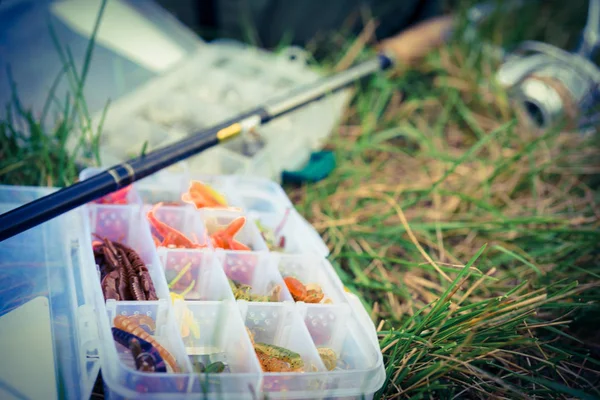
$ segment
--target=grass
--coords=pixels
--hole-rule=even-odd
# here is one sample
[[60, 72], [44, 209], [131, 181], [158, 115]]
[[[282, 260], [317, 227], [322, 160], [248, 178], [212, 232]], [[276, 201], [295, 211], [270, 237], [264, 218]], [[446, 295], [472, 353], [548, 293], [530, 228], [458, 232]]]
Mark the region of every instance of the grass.
[[[386, 382], [375, 398], [528, 398], [600, 398], [600, 306], [600, 197], [597, 178], [598, 138], [583, 138], [562, 128], [539, 132], [529, 128], [492, 77], [498, 62], [486, 55], [480, 42], [467, 46], [457, 39], [419, 63], [395, 73], [376, 76], [358, 85], [350, 108], [327, 146], [335, 151], [338, 167], [328, 178], [316, 184], [286, 189], [300, 211], [320, 232], [331, 250], [330, 258], [344, 284], [361, 299], [377, 326], [386, 369]], [[39, 120], [21, 109], [16, 110], [29, 124], [20, 131], [12, 121], [0, 121], [1, 158], [0, 178], [4, 184], [65, 185], [77, 178], [76, 158], [63, 147], [76, 123], [64, 123], [54, 130], [44, 131]], [[365, 37], [353, 43], [341, 34], [320, 45], [330, 57], [318, 60], [320, 68], [333, 70], [341, 59], [344, 64], [374, 54]], [[530, 35], [559, 44], [573, 43], [573, 38], [560, 35], [536, 20], [537, 32], [514, 31], [504, 20], [487, 27], [487, 38], [504, 44]], [[79, 129], [87, 132], [85, 107], [70, 106], [62, 118], [78, 113]], [[95, 135], [82, 135], [80, 148], [94, 154]], [[77, 88], [86, 79], [83, 72], [72, 78], [76, 101], [82, 101]], [[566, 14], [556, 7], [539, 11], [547, 19]], [[511, 37], [500, 34], [508, 29]]]
[[[331, 250], [331, 260], [345, 285], [361, 299], [377, 325], [387, 373], [386, 382], [375, 398], [600, 398], [600, 344], [597, 329], [600, 317], [600, 215], [596, 160], [599, 155], [598, 138], [584, 139], [576, 133], [557, 128], [539, 132], [528, 127], [503, 90], [493, 83], [492, 73], [498, 63], [475, 46], [468, 47], [458, 39], [402, 73], [376, 77], [358, 86], [350, 109], [328, 145], [335, 153], [339, 166], [329, 178], [314, 185], [287, 189], [300, 211], [319, 230]], [[367, 46], [358, 58], [371, 52]], [[497, 33], [491, 28], [488, 39]]]
[[[77, 70], [76, 64], [69, 47], [63, 47], [52, 26], [48, 26], [55, 48], [63, 66], [49, 90], [44, 107], [39, 115], [22, 105], [18, 95], [18, 88], [12, 77], [9, 65], [6, 77], [12, 85], [12, 102], [6, 105], [6, 119], [0, 121], [0, 184], [38, 186], [64, 187], [76, 182], [79, 171], [83, 165], [100, 166], [99, 141], [102, 130], [102, 124], [110, 102], [106, 103], [103, 115], [98, 126], [93, 126], [91, 116], [83, 96], [83, 89], [92, 59], [96, 36], [106, 4], [105, 0], [101, 4], [94, 28], [87, 47], [81, 70]], [[63, 102], [56, 91], [59, 84], [65, 77], [68, 81], [70, 90], [66, 93]], [[46, 122], [50, 113], [57, 115], [56, 124], [52, 127]]]

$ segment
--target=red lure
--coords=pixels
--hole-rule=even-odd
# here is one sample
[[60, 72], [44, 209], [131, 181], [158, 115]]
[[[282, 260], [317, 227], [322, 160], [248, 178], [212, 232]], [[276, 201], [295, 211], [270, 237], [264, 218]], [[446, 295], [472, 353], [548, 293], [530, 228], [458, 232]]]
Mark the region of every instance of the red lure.
[[119, 204], [121, 205], [128, 204], [127, 197], [132, 188], [132, 185], [129, 185], [117, 191], [94, 201], [94, 203], [99, 204]]
[[251, 250], [249, 247], [238, 241], [233, 238], [237, 235], [244, 225], [246, 221], [246, 217], [240, 216], [231, 222], [228, 226], [223, 229], [219, 230], [211, 235], [210, 236], [212, 243], [215, 248], [220, 248], [228, 250], [247, 251]]
[[153, 235], [153, 239], [158, 248], [159, 246], [175, 248], [186, 248], [190, 249], [195, 248], [205, 248], [207, 245], [195, 243], [181, 232], [170, 226], [158, 220], [155, 215], [156, 211], [164, 204], [162, 202], [156, 204], [147, 214], [147, 218], [160, 237], [162, 237], [162, 241]]

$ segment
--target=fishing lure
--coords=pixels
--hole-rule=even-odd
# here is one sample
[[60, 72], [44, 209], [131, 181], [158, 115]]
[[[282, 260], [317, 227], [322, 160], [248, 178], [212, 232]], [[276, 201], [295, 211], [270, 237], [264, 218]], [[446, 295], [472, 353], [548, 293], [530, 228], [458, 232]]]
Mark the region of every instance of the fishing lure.
[[264, 295], [255, 294], [251, 293], [251, 286], [239, 283], [231, 279], [229, 279], [230, 286], [233, 292], [234, 296], [236, 300], [244, 300], [254, 302], [275, 302], [279, 301], [279, 296], [282, 288], [278, 285], [274, 286], [269, 292], [268, 294]]
[[205, 364], [197, 360], [193, 360], [192, 363], [193, 371], [197, 373], [204, 373], [206, 369]]
[[[286, 238], [281, 232], [288, 220], [290, 213], [291, 209], [287, 207], [284, 215], [279, 223], [276, 228], [272, 230], [265, 226], [258, 220], [255, 221], [255, 223], [258, 228], [270, 251], [279, 252], [284, 252], [286, 244]], [[275, 239], [279, 236], [279, 240]]]
[[94, 203], [99, 204], [117, 204], [121, 205], [128, 204], [127, 197], [132, 188], [132, 184], [125, 187], [112, 193], [102, 197], [94, 201]]
[[151, 210], [147, 214], [147, 219], [158, 234], [162, 238], [162, 242], [159, 238], [153, 237], [153, 238], [157, 247], [182, 248], [192, 249], [197, 248], [206, 248], [204, 244], [195, 243], [181, 232], [163, 222], [160, 221], [156, 218], [155, 213], [164, 204], [161, 202], [154, 205]]
[[[305, 286], [307, 290], [307, 294], [303, 301], [307, 303], [320, 303], [323, 299], [324, 301], [324, 294], [320, 286], [319, 286], [315, 284], [310, 285], [310, 284]], [[329, 304], [332, 301], [328, 301]]]
[[261, 358], [265, 359], [268, 357], [272, 358], [288, 363], [291, 370], [300, 371], [304, 366], [304, 361], [299, 354], [288, 349], [278, 346], [270, 344], [260, 343], [255, 343], [254, 347], [257, 354], [262, 354]]
[[199, 181], [191, 181], [187, 192], [182, 194], [181, 199], [183, 202], [194, 205], [196, 209], [207, 208], [227, 208], [227, 202], [223, 195], [222, 195], [209, 186]]
[[118, 300], [134, 300], [138, 301], [158, 299], [152, 279], [146, 266], [139, 254], [129, 247], [121, 243], [111, 241], [104, 237], [102, 241], [94, 242], [94, 253], [96, 264], [99, 265], [101, 276], [101, 286], [105, 300], [111, 299]]
[[285, 237], [281, 236], [278, 242], [273, 231], [267, 227], [263, 225], [259, 220], [255, 220], [255, 223], [260, 232], [263, 239], [267, 245], [269, 251], [276, 252], [283, 252], [285, 248]]
[[316, 284], [312, 284], [304, 285], [301, 281], [296, 278], [290, 276], [284, 277], [284, 281], [294, 300], [297, 301], [301, 301], [307, 303], [321, 303], [328, 304], [332, 303], [330, 299], [325, 298], [324, 294], [320, 286]]
[[289, 363], [276, 358], [259, 351], [255, 351], [258, 359], [262, 368], [263, 372], [291, 372], [293, 371]]
[[211, 363], [207, 366], [203, 365], [205, 364], [198, 360], [192, 360], [193, 371], [200, 374], [205, 373], [220, 373], [225, 372], [226, 364], [221, 361], [218, 361]]
[[167, 372], [165, 363], [158, 350], [149, 342], [131, 333], [121, 329], [113, 327], [112, 332], [113, 337], [116, 342], [124, 346], [130, 350], [133, 356], [136, 365], [136, 369], [145, 372]]
[[260, 364], [263, 372], [303, 372], [304, 362], [299, 354], [278, 346], [255, 342], [253, 332], [247, 327], [245, 327], [246, 330]]
[[170, 290], [176, 292], [185, 298], [188, 293], [196, 286], [196, 281], [193, 277], [191, 269], [193, 263], [189, 262], [183, 267], [179, 270], [173, 279], [168, 278], [171, 276], [177, 271], [173, 270], [168, 270], [165, 275], [166, 275], [168, 282], [168, 286]]
[[149, 334], [153, 334], [156, 329], [155, 322], [150, 316], [142, 314], [138, 314], [127, 317], [129, 318], [129, 319], [134, 321], [139, 325], [143, 327], [144, 326], [148, 327], [147, 331]]
[[247, 218], [240, 216], [233, 220], [229, 225], [222, 229], [220, 229], [210, 235], [210, 238], [214, 247], [228, 250], [247, 251], [251, 250], [249, 247], [233, 238], [238, 234], [245, 224]]
[[337, 355], [332, 349], [324, 347], [318, 347], [317, 350], [320, 357], [324, 364], [327, 369], [327, 370], [331, 371], [335, 369], [337, 364]]
[[159, 343], [151, 336], [134, 320], [122, 315], [119, 315], [114, 318], [113, 322], [115, 327], [122, 330], [137, 336], [153, 345], [153, 346], [161, 356], [169, 365], [175, 373], [181, 372], [181, 370], [177, 364], [175, 358]]
[[204, 372], [207, 373], [222, 373], [225, 369], [226, 365], [222, 362], [221, 361], [217, 361], [210, 364], [206, 367]]
[[[200, 339], [200, 331], [199, 324], [195, 320], [192, 311], [187, 308], [184, 302], [183, 306], [182, 325], [181, 323], [180, 331], [182, 338], [187, 338], [191, 332], [192, 336], [196, 339]], [[175, 300], [184, 300], [184, 296], [173, 292], [171, 292], [170, 295], [172, 303], [175, 303]]]
[[297, 301], [302, 301], [307, 295], [307, 291], [305, 286], [297, 279], [293, 277], [284, 277], [284, 281], [294, 300]]

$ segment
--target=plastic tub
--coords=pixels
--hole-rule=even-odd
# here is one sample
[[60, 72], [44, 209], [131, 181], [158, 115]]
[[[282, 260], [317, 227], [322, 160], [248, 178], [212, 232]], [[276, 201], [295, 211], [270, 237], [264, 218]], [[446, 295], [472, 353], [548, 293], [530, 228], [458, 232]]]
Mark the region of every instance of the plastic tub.
[[[252, 218], [276, 221], [292, 204], [277, 184], [261, 179], [236, 176], [196, 176], [184, 169], [180, 172], [161, 172], [134, 184], [126, 197], [125, 204], [105, 204], [91, 203], [0, 244], [0, 273], [11, 274], [11, 292], [0, 292], [11, 308], [35, 295], [48, 298], [53, 320], [52, 340], [56, 349], [57, 386], [64, 398], [87, 398], [101, 365], [106, 398], [183, 399], [212, 398], [239, 399], [272, 398], [307, 399], [370, 398], [382, 385], [385, 379], [383, 360], [374, 326], [358, 299], [348, 294], [325, 256], [325, 245], [302, 217], [292, 210], [289, 215], [293, 221], [285, 232], [290, 242], [299, 244], [283, 253], [269, 251]], [[143, 301], [105, 299], [92, 247], [95, 234], [130, 246], [140, 257], [151, 277], [159, 300]], [[239, 205], [240, 210], [198, 209], [188, 203], [161, 207], [156, 217], [187, 235], [195, 236], [209, 245], [201, 248], [171, 248], [156, 244], [146, 214], [155, 202], [179, 198], [191, 179], [200, 180], [220, 190], [230, 202]], [[136, 369], [133, 359], [134, 348], [115, 342], [112, 327], [138, 327], [148, 334], [140, 339], [157, 341], [167, 352], [162, 361], [176, 360], [177, 370], [150, 372]], [[213, 248], [209, 236], [217, 225], [226, 225], [239, 216], [249, 217], [236, 239], [251, 247], [250, 251]], [[309, 303], [293, 298], [284, 281], [284, 277], [295, 277], [305, 284], [317, 284], [328, 302]], [[49, 191], [17, 187], [0, 187], [0, 206], [4, 211]], [[198, 364], [223, 361], [224, 372], [201, 373]], [[265, 371], [259, 358], [265, 361], [265, 352], [287, 356], [278, 361], [269, 361]], [[80, 176], [81, 180], [93, 176], [98, 170], [85, 170]], [[25, 263], [31, 268], [25, 276], [21, 272]]]

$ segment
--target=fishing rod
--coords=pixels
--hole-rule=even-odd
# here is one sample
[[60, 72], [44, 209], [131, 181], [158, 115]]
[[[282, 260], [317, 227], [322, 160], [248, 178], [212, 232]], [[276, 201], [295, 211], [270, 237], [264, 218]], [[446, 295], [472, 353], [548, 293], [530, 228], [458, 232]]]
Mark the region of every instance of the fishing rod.
[[373, 59], [294, 91], [284, 97], [271, 101], [248, 112], [214, 126], [200, 131], [180, 141], [113, 166], [89, 178], [59, 190], [0, 215], [0, 242], [78, 207], [116, 191], [176, 163], [260, 126], [335, 92], [375, 72], [387, 69], [393, 64], [392, 59], [382, 53]]
[[316, 101], [376, 72], [388, 69], [395, 63], [394, 55], [400, 53], [400, 57], [409, 57], [408, 53], [399, 52], [400, 44], [413, 45], [410, 55], [423, 54], [429, 49], [423, 38], [429, 34], [432, 38], [437, 36], [439, 22], [435, 20], [408, 30], [395, 37], [386, 48], [391, 50], [387, 53], [382, 51], [374, 58], [343, 71], [309, 84], [243, 114], [214, 126], [200, 131], [180, 141], [113, 166], [89, 178], [59, 190], [0, 215], [0, 242], [7, 239], [83, 205], [116, 191], [172, 165], [269, 122], [275, 119]]

